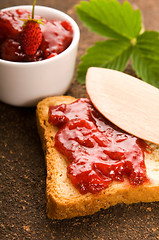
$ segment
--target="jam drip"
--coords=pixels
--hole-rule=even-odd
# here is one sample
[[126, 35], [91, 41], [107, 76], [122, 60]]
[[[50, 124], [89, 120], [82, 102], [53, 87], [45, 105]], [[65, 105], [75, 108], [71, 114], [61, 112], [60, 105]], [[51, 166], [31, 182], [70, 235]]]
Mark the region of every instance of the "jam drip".
[[83, 194], [90, 192], [94, 194], [108, 187], [110, 183], [114, 180], [122, 182], [127, 177], [131, 185], [138, 185], [142, 184], [148, 180], [144, 159], [144, 152], [148, 152], [149, 146], [144, 141], [126, 133], [111, 123], [106, 119], [96, 110], [88, 99], [81, 98], [70, 104], [62, 104], [58, 106], [50, 106], [49, 111], [49, 123], [57, 126], [59, 129], [55, 137], [55, 148], [67, 158], [69, 162], [68, 169], [68, 176], [71, 180], [72, 184]]

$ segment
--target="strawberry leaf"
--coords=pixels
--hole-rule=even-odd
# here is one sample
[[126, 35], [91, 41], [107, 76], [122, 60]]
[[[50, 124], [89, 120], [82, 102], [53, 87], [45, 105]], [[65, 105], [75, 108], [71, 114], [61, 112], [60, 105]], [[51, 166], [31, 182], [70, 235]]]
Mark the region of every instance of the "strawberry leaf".
[[77, 5], [76, 10], [79, 17], [82, 22], [92, 31], [104, 36], [113, 38], [117, 39], [121, 39], [125, 38], [129, 39], [133, 39], [137, 37], [141, 30], [141, 14], [139, 10], [133, 10], [133, 9], [130, 4], [126, 1], [125, 1], [122, 6], [117, 0], [90, 0], [90, 2], [82, 1], [81, 1], [80, 5]]
[[120, 40], [106, 40], [108, 41], [98, 42], [92, 47], [88, 48], [87, 53], [81, 58], [81, 62], [78, 67], [78, 72], [77, 79], [80, 83], [84, 84], [85, 82], [85, 76], [88, 68], [93, 66], [95, 67], [99, 67], [115, 69], [121, 71], [123, 71], [125, 68], [129, 58], [132, 52], [132, 48], [133, 48], [130, 42], [131, 41], [125, 40], [126, 41]]
[[133, 67], [139, 77], [141, 77], [144, 81], [149, 83], [159, 88], [159, 32], [151, 31], [145, 31], [144, 33], [137, 38], [137, 43], [135, 47], [134, 48], [132, 57], [133, 61]]

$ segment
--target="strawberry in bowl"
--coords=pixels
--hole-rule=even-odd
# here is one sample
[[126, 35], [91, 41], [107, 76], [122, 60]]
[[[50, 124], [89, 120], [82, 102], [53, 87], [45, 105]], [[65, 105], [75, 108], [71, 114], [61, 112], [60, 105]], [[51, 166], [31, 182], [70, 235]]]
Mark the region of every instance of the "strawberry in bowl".
[[[71, 83], [74, 71], [80, 34], [79, 29], [75, 21], [68, 15], [58, 10], [49, 7], [39, 6], [22, 5], [0, 10], [0, 70], [1, 74], [0, 85], [0, 100], [8, 104], [16, 106], [35, 106], [39, 100], [45, 97], [64, 94], [68, 89]], [[36, 13], [32, 16], [33, 8]]]
[[50, 20], [44, 19], [40, 16], [34, 14], [35, 10], [35, 5], [36, 1], [34, 1], [32, 12], [28, 11], [24, 9], [17, 9], [5, 11], [0, 11], [0, 58], [4, 60], [12, 61], [17, 62], [23, 62], [38, 61], [53, 57], [62, 52], [71, 44], [73, 37], [73, 30], [70, 22], [66, 20], [62, 21], [54, 19]]

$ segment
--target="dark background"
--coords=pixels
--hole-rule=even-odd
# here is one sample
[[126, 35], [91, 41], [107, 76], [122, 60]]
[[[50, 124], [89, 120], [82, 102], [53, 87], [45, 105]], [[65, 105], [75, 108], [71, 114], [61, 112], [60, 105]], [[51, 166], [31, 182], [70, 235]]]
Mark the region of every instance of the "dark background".
[[[122, 239], [152, 240], [159, 239], [159, 203], [148, 203], [134, 204], [127, 206], [123, 204], [112, 207], [107, 210], [102, 210], [92, 216], [89, 216], [60, 221], [56, 220], [53, 221], [48, 218], [46, 214], [45, 189], [46, 170], [45, 166], [44, 157], [36, 127], [35, 108], [28, 108], [14, 107], [0, 102], [0, 179], [1, 186], [0, 195], [0, 228], [0, 239], [35, 239], [39, 240], [44, 239], [67, 240], [107, 239], [111, 240]], [[75, 5], [81, 1], [69, 0], [38, 0], [36, 4], [56, 8], [63, 11], [73, 17], [80, 27], [81, 32], [81, 36], [77, 58], [77, 65], [81, 56], [85, 53], [87, 47], [92, 45], [97, 40], [102, 39], [95, 34], [89, 32], [79, 21], [75, 12]], [[146, 29], [150, 29], [159, 30], [159, 0], [128, 0], [134, 7], [138, 7], [142, 10], [144, 23]], [[76, 72], [71, 87], [68, 94], [78, 97], [86, 96], [85, 87], [76, 83]], [[33, 0], [0, 0], [0, 9], [15, 5], [28, 4], [32, 4]], [[125, 71], [134, 75], [130, 64]]]

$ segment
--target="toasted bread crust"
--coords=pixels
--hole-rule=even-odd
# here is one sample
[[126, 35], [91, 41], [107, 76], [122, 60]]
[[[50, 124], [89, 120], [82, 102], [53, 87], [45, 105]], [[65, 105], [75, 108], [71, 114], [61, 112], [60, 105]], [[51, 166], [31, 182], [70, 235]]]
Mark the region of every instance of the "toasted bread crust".
[[118, 203], [123, 203], [128, 204], [140, 202], [148, 202], [159, 201], [159, 145], [152, 145], [153, 150], [154, 148], [153, 154], [146, 154], [145, 160], [148, 176], [151, 182], [145, 183], [137, 187], [131, 186], [127, 180], [123, 182], [114, 182], [106, 189], [97, 194], [88, 193], [84, 195], [80, 194], [74, 187], [67, 176], [67, 159], [57, 151], [54, 147], [54, 138], [58, 129], [48, 123], [48, 111], [49, 105], [58, 105], [64, 103], [68, 104], [76, 100], [75, 98], [68, 96], [59, 96], [55, 97], [49, 97], [41, 101], [37, 106], [37, 124], [38, 130], [41, 140], [44, 152], [46, 161], [47, 172], [46, 187], [47, 209], [47, 213], [49, 217], [53, 219], [57, 219], [72, 218], [78, 216], [90, 215], [98, 211], [102, 208], [105, 209]]

